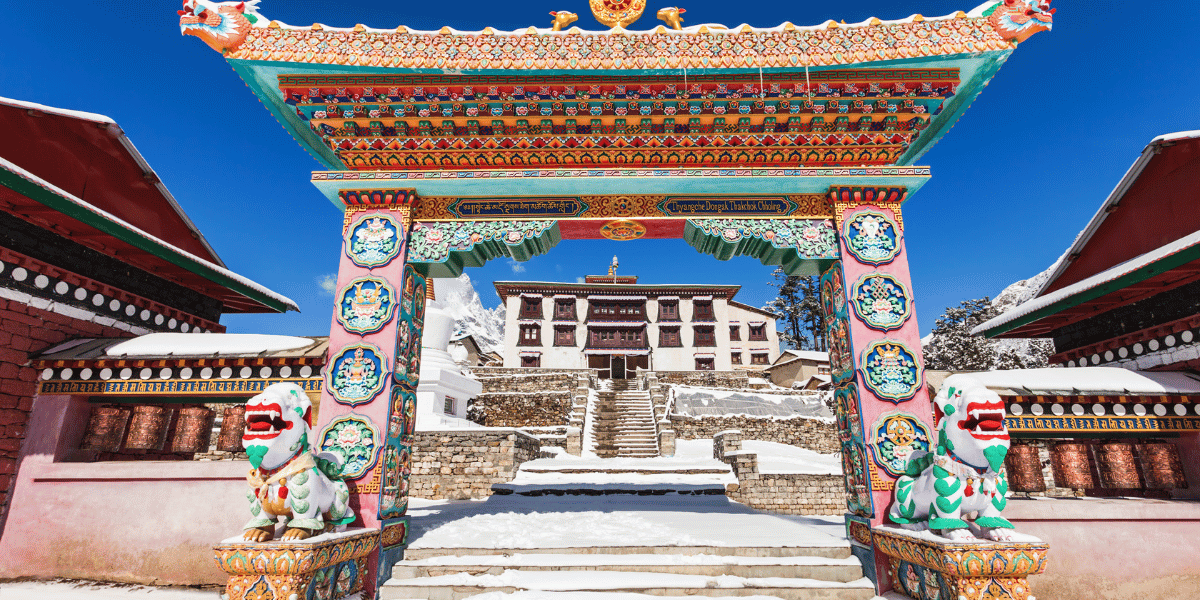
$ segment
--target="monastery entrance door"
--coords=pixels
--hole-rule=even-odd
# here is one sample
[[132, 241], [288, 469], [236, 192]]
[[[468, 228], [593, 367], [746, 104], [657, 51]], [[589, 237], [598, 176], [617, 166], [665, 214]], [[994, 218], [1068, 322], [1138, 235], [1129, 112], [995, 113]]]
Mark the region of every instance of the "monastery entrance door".
[[611, 359], [611, 371], [613, 379], [626, 379], [626, 364], [625, 357], [621, 356], [617, 356], [613, 355]]

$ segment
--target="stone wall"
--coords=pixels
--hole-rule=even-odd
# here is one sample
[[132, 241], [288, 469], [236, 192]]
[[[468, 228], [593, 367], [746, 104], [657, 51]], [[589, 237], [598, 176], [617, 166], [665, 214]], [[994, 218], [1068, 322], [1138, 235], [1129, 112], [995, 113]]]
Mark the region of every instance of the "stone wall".
[[755, 417], [743, 415], [732, 415], [720, 417], [693, 417], [685, 415], [670, 414], [669, 419], [678, 439], [688, 440], [713, 438], [719, 432], [735, 429], [742, 431], [743, 439], [768, 441], [792, 445], [823, 453], [834, 453], [840, 451], [835, 422], [803, 417], [782, 418], [774, 417]]
[[[655, 371], [654, 374], [660, 383], [722, 388], [749, 389], [749, 375], [747, 371]], [[757, 372], [755, 376], [762, 376]]]
[[414, 438], [409, 493], [411, 497], [434, 499], [476, 499], [490, 497], [492, 484], [512, 481], [521, 463], [538, 458], [540, 451], [540, 441], [525, 432], [509, 429], [475, 430], [416, 431]]
[[741, 450], [742, 433], [733, 429], [718, 433], [714, 438], [714, 457], [730, 465], [739, 481], [737, 490], [727, 491], [728, 498], [754, 508], [781, 514], [810, 515], [835, 515], [845, 513], [843, 478], [839, 475], [760, 473], [756, 454]]
[[483, 392], [467, 404], [467, 419], [487, 427], [552, 427], [581, 426], [582, 423], [572, 423], [576, 395], [586, 399], [590, 370], [567, 371], [559, 369], [485, 368], [472, 368], [471, 372], [483, 385]]

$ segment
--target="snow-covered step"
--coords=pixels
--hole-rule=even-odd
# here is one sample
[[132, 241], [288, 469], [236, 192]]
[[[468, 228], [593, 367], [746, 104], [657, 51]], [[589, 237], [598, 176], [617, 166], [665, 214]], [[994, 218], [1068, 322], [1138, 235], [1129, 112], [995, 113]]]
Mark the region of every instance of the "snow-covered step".
[[405, 560], [394, 567], [392, 577], [399, 579], [442, 576], [459, 573], [500, 575], [505, 569], [519, 569], [523, 571], [594, 571], [653, 572], [710, 576], [731, 575], [741, 577], [794, 577], [847, 582], [863, 577], [861, 563], [854, 557], [834, 558], [814, 556], [779, 557], [756, 557], [724, 556], [709, 554], [686, 555], [676, 554], [533, 554], [517, 553], [509, 555], [442, 556], [416, 560]]
[[482, 556], [505, 555], [516, 553], [526, 554], [575, 555], [680, 555], [684, 556], [705, 555], [724, 557], [816, 557], [845, 559], [852, 558], [849, 543], [842, 544], [794, 546], [692, 546], [684, 545], [650, 546], [641, 545], [617, 546], [556, 547], [511, 549], [507, 548], [443, 547], [411, 547], [405, 550], [405, 562], [445, 556]]
[[576, 592], [632, 592], [660, 596], [773, 596], [787, 600], [868, 600], [874, 596], [874, 586], [867, 578], [861, 578], [850, 582], [830, 581], [816, 579], [775, 577], [748, 578], [728, 575], [710, 576], [666, 573], [609, 571], [526, 571], [511, 569], [496, 575], [473, 575], [462, 573], [444, 576], [389, 580], [380, 590], [380, 597], [386, 600], [402, 598], [424, 598], [430, 600], [457, 600], [484, 593], [495, 592], [509, 593], [522, 590]]

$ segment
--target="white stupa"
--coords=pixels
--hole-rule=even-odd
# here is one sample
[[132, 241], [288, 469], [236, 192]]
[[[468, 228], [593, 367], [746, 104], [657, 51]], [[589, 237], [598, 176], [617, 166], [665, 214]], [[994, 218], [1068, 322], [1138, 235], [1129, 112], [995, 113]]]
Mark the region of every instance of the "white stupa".
[[417, 390], [416, 431], [437, 429], [479, 427], [466, 419], [467, 402], [481, 393], [482, 385], [478, 380], [464, 374], [448, 352], [450, 339], [455, 330], [455, 322], [442, 303], [437, 301], [433, 279], [429, 279], [427, 286], [427, 301], [422, 339], [420, 377]]

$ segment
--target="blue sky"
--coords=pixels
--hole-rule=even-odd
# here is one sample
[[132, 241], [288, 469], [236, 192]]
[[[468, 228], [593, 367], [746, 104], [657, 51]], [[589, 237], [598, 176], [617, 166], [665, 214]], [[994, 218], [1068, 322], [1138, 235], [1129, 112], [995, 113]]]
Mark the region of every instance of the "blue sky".
[[[1049, 266], [1069, 244], [1150, 139], [1165, 132], [1200, 128], [1200, 80], [1194, 52], [1200, 35], [1200, 2], [1132, 2], [1057, 2], [1055, 30], [1036, 35], [1019, 48], [952, 131], [918, 162], [932, 167], [933, 179], [904, 207], [908, 249], [921, 331], [926, 334], [946, 306], [997, 292], [1010, 282], [1034, 275]], [[308, 183], [310, 172], [321, 168], [284, 132], [222, 58], [197, 39], [180, 37], [174, 0], [62, 0], [54, 2], [7, 3], [5, 34], [0, 41], [0, 96], [109, 115], [119, 122], [230, 268], [296, 300], [303, 312], [284, 315], [228, 315], [223, 320], [231, 332], [325, 335], [329, 328], [333, 299], [320, 282], [338, 268], [340, 213]], [[643, 283], [715, 283], [743, 285], [740, 301], [760, 306], [773, 296], [771, 268], [745, 257], [722, 263], [699, 253], [679, 239], [630, 242], [564, 241], [548, 254], [525, 263], [495, 262], [469, 272], [488, 307], [498, 302], [491, 281], [517, 279], [568, 281], [604, 270], [614, 254], [620, 256], [621, 273], [640, 275]], [[267, 17], [291, 24], [409, 26], [417, 29], [549, 26], [551, 9], [580, 13], [579, 27], [598, 30], [583, 0], [430, 3], [365, 1], [263, 0], [259, 10]], [[831, 18], [855, 23], [868, 17], [901, 18], [916, 12], [930, 16], [971, 9], [975, 3], [937, 0], [828, 2], [745, 0], [735, 3], [696, 0], [685, 3], [687, 23], [812, 24]], [[634, 29], [653, 27], [654, 3]]]

